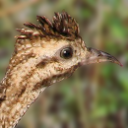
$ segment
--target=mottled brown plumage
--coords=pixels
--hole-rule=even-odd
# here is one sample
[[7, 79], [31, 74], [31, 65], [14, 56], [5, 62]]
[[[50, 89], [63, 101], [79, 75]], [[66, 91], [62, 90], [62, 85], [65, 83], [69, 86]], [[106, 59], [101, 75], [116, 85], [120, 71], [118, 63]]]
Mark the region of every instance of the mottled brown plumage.
[[24, 25], [28, 28], [18, 29], [21, 34], [17, 38], [15, 45], [15, 50], [9, 63], [6, 74], [0, 84], [0, 128], [14, 128], [26, 111], [39, 95], [46, 87], [62, 80], [69, 77], [79, 66], [94, 63], [106, 61], [111, 61], [120, 64], [118, 60], [109, 54], [95, 49], [86, 47], [84, 42], [79, 34], [79, 29], [78, 25], [75, 20], [71, 17], [65, 12], [60, 13], [56, 13], [51, 23], [47, 18], [43, 17], [37, 16], [37, 18], [40, 23], [38, 26], [31, 23], [27, 23]]

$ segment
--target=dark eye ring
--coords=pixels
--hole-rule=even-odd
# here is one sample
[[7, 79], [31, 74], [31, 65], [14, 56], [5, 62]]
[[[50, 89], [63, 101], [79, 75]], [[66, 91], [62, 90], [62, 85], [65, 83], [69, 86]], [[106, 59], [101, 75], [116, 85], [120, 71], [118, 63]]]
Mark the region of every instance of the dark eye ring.
[[70, 59], [73, 55], [73, 49], [71, 47], [67, 47], [63, 49], [62, 49], [60, 53], [60, 57], [66, 59]]

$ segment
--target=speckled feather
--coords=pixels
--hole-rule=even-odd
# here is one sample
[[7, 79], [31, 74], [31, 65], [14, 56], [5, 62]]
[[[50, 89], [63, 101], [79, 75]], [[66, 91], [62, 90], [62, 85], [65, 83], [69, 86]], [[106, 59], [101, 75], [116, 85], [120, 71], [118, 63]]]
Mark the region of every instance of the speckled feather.
[[[16, 125], [29, 107], [46, 87], [50, 85], [60, 81], [70, 76], [79, 65], [80, 58], [77, 56], [81, 54], [79, 50], [81, 46], [85, 49], [84, 43], [79, 35], [79, 29], [78, 25], [74, 19], [69, 16], [65, 11], [60, 14], [56, 12], [51, 23], [46, 17], [37, 16], [37, 18], [40, 23], [38, 26], [31, 23], [26, 23], [27, 28], [17, 29], [21, 34], [17, 38], [15, 45], [15, 49], [9, 64], [6, 74], [4, 78], [0, 84], [0, 128], [12, 128], [16, 126]], [[76, 56], [66, 63], [63, 59], [59, 58], [58, 52], [63, 46], [73, 45], [75, 50]]]
[[[78, 25], [75, 20], [74, 18], [73, 18], [65, 12], [60, 13], [55, 13], [55, 15], [52, 20], [52, 22], [49, 21], [46, 17], [42, 16], [37, 16], [37, 22], [38, 20], [40, 24], [39, 25], [35, 25], [31, 23], [25, 23], [24, 25], [28, 28], [26, 28], [21, 29], [17, 29], [21, 34], [20, 36], [16, 36], [17, 39], [22, 39], [27, 40], [28, 38], [29, 42], [31, 40], [43, 39], [42, 38], [45, 40], [54, 39], [56, 40], [61, 39], [73, 40], [77, 38], [81, 38], [79, 34], [79, 29]], [[21, 48], [22, 49], [24, 41], [18, 40], [16, 44], [17, 49], [16, 49], [15, 53], [16, 52]], [[27, 47], [30, 47], [29, 44], [25, 43], [26, 48]]]

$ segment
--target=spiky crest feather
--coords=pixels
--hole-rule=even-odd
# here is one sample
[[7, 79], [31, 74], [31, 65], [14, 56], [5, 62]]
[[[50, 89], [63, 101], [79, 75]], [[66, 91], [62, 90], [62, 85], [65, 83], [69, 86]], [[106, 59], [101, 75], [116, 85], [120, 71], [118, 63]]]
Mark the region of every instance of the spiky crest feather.
[[24, 28], [22, 29], [16, 29], [22, 34], [18, 36], [17, 35], [17, 39], [32, 39], [40, 37], [41, 38], [55, 38], [60, 39], [60, 38], [62, 39], [67, 38], [65, 39], [73, 40], [80, 37], [79, 32], [79, 27], [74, 18], [73, 18], [65, 12], [61, 12], [63, 13], [55, 13], [55, 15], [52, 20], [52, 22], [49, 21], [46, 17], [42, 16], [37, 16], [37, 19], [40, 23], [40, 25], [35, 25], [31, 23], [25, 23], [24, 25], [29, 28], [30, 28], [29, 30]]

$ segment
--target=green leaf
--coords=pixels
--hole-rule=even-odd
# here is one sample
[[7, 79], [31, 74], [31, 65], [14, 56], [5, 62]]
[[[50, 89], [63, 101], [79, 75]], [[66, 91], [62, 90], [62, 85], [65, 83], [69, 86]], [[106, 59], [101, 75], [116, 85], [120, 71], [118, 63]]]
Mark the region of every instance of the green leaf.
[[117, 39], [121, 41], [125, 41], [127, 36], [126, 30], [122, 24], [118, 19], [113, 19], [115, 20], [111, 21], [110, 26], [111, 33], [114, 38]]
[[124, 90], [128, 92], [128, 71], [125, 69], [121, 69], [120, 73], [119, 71], [117, 75], [119, 81], [121, 84], [121, 85], [124, 89]]
[[105, 106], [101, 106], [96, 109], [95, 110], [92, 114], [92, 118], [99, 118], [103, 117], [107, 115], [107, 107]]

